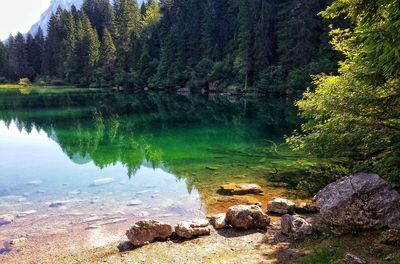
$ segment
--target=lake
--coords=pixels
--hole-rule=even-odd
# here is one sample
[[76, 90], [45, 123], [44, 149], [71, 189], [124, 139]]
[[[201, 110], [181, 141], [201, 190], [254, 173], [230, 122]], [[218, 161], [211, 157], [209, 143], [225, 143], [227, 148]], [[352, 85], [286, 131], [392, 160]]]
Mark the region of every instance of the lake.
[[[146, 218], [152, 218], [172, 223], [191, 218], [196, 218], [223, 211], [231, 205], [259, 201], [265, 206], [269, 199], [279, 196], [287, 196], [292, 191], [290, 181], [273, 179], [277, 172], [290, 171], [312, 163], [299, 155], [291, 152], [284, 143], [284, 136], [300, 126], [296, 111], [291, 101], [282, 99], [231, 97], [212, 94], [181, 95], [177, 94], [113, 92], [84, 89], [42, 89], [33, 90], [0, 90], [0, 215], [4, 215], [13, 220], [0, 222], [0, 260], [16, 257], [45, 254], [52, 250], [63, 247], [63, 252], [100, 246], [122, 238], [126, 229], [136, 221]], [[265, 195], [232, 197], [218, 194], [219, 185], [232, 182], [243, 183], [256, 183], [263, 187]], [[10, 245], [8, 241], [20, 238], [27, 239], [29, 247]]]

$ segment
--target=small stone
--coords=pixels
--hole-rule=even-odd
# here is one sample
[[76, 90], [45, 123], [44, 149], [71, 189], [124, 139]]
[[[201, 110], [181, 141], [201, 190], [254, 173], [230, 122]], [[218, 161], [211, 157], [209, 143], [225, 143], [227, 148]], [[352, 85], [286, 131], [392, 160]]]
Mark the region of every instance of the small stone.
[[288, 235], [292, 234], [295, 240], [301, 240], [305, 238], [306, 236], [311, 235], [314, 233], [314, 229], [312, 224], [308, 223], [305, 219], [297, 215], [291, 216], [293, 215], [285, 214], [281, 219], [281, 232], [286, 235]]
[[143, 203], [141, 200], [136, 200], [138, 199], [134, 200], [131, 200], [131, 201], [127, 203], [127, 206], [135, 206], [139, 205]]
[[120, 252], [124, 252], [127, 251], [132, 250], [134, 249], [134, 245], [129, 241], [124, 241], [126, 242], [122, 242], [117, 246], [119, 247], [117, 247]]
[[230, 184], [222, 185], [220, 188], [221, 192], [226, 193], [230, 195], [238, 195], [255, 194], [259, 194], [263, 193], [263, 191], [261, 187], [259, 185], [255, 184], [238, 184], [232, 183]]
[[276, 198], [271, 201], [268, 202], [268, 212], [272, 213], [283, 214], [293, 213], [295, 208], [295, 203], [289, 200], [282, 198]]
[[248, 229], [259, 228], [266, 229], [270, 222], [268, 215], [264, 214], [262, 210], [259, 206], [253, 205], [236, 205], [238, 206], [233, 206], [228, 209], [225, 220], [227, 224], [237, 229], [243, 229], [247, 230]]
[[319, 211], [319, 207], [316, 205], [311, 204], [303, 202], [298, 202], [300, 203], [296, 203], [294, 207], [294, 212], [300, 214], [309, 214], [318, 213]]
[[24, 244], [27, 240], [27, 238], [23, 237], [21, 238], [19, 238], [10, 240], [10, 245], [15, 245], [13, 246], [20, 245]]
[[211, 230], [209, 226], [209, 222], [205, 219], [196, 219], [198, 220], [183, 221], [178, 223], [175, 228], [175, 231], [178, 236], [182, 238], [190, 238], [207, 235], [210, 235]]
[[131, 227], [126, 233], [129, 240], [134, 246], [142, 246], [146, 244], [151, 243], [157, 240], [165, 240], [173, 234], [174, 230], [173, 226], [168, 224], [153, 220], [144, 220], [138, 222]]
[[210, 218], [210, 222], [214, 227], [216, 229], [222, 229], [226, 227], [226, 220], [225, 222], [226, 214], [224, 213], [220, 213], [215, 215]]
[[367, 261], [353, 254], [349, 253], [347, 253], [345, 257], [347, 257], [345, 258], [353, 263], [358, 264], [367, 264]]
[[55, 201], [51, 203], [50, 203], [49, 207], [51, 208], [55, 208], [63, 206], [67, 204], [69, 202], [67, 201]]

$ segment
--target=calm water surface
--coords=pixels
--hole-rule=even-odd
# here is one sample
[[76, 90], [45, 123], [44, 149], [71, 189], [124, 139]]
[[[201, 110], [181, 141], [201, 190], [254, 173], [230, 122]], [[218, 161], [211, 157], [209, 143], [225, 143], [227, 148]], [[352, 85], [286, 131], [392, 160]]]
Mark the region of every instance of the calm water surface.
[[[116, 93], [71, 89], [53, 91], [43, 90], [34, 92], [0, 91], [0, 215], [12, 215], [12, 223], [0, 225], [0, 238], [5, 244], [10, 239], [25, 237], [34, 240], [38, 237], [61, 235], [77, 229], [92, 235], [87, 240], [92, 245], [101, 245], [123, 235], [122, 231], [117, 237], [109, 235], [114, 225], [123, 230], [136, 220], [147, 218], [154, 218], [170, 222], [197, 217], [221, 210], [231, 203], [238, 203], [216, 194], [220, 185], [229, 182], [255, 182], [265, 188], [267, 195], [256, 199], [263, 201], [286, 190], [268, 182], [268, 176], [283, 168], [290, 168], [303, 161], [282, 145], [283, 137], [298, 126], [298, 120], [292, 104], [282, 99], [233, 98], [211, 95], [171, 95], [159, 93]], [[100, 239], [108, 231], [108, 239]]]

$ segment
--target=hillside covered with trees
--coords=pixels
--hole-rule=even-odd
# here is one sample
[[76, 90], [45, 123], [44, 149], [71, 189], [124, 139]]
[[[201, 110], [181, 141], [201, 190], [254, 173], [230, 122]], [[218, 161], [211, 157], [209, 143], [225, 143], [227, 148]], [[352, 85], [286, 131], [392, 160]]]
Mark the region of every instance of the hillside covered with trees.
[[338, 58], [329, 45], [328, 22], [317, 14], [326, 8], [329, 1], [325, 0], [312, 1], [306, 0], [200, 0], [149, 0], [140, 7], [135, 0], [116, 0], [113, 6], [106, 0], [85, 0], [80, 11], [73, 7], [70, 11], [60, 9], [51, 17], [48, 27], [48, 32], [39, 31], [35, 36], [19, 34], [10, 37], [6, 43], [0, 43], [0, 77], [4, 81], [14, 81], [23, 76], [41, 82], [56, 84], [71, 84], [83, 87], [102, 87], [123, 86], [129, 88], [141, 88], [145, 87], [169, 89], [184, 87], [213, 90], [230, 88], [251, 89], [266, 93], [283, 94], [300, 94], [309, 83], [311, 75], [323, 72], [330, 73], [335, 72]]

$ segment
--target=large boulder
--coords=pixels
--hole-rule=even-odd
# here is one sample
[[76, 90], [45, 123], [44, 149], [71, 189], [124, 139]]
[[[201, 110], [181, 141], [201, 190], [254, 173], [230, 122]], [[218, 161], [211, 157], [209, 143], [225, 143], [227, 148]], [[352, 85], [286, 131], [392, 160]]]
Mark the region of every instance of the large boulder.
[[153, 220], [142, 220], [133, 225], [126, 233], [129, 240], [134, 246], [142, 246], [146, 244], [151, 243], [158, 240], [165, 240], [173, 234], [174, 230], [173, 226], [168, 224], [163, 223]]
[[224, 185], [223, 184], [220, 188], [220, 190], [223, 194], [224, 193], [231, 195], [238, 195], [255, 194], [259, 194], [263, 193], [263, 191], [261, 187], [259, 185], [255, 184], [239, 184], [232, 183]]
[[293, 235], [293, 239], [299, 240], [304, 239], [306, 236], [311, 235], [315, 232], [314, 231], [313, 225], [300, 216], [296, 215], [292, 215], [286, 214], [281, 219], [281, 232], [286, 235]]
[[228, 209], [225, 219], [226, 223], [234, 228], [239, 229], [246, 229], [244, 230], [256, 228], [266, 229], [270, 222], [269, 216], [263, 213], [262, 209], [258, 206], [254, 205], [236, 205], [238, 206], [233, 206]]
[[175, 228], [175, 231], [178, 236], [182, 238], [190, 238], [207, 235], [210, 235], [211, 230], [209, 224], [209, 222], [205, 219], [200, 219], [196, 220], [184, 221], [178, 223]]
[[335, 227], [339, 227], [344, 231], [368, 229], [377, 229], [383, 226], [387, 226], [394, 229], [400, 229], [400, 194], [391, 188], [390, 185], [376, 174], [358, 173], [341, 179], [329, 185], [319, 192], [316, 197], [316, 201], [320, 208], [320, 212], [323, 219], [329, 224]]
[[283, 214], [293, 213], [295, 208], [295, 203], [289, 200], [282, 198], [276, 198], [268, 202], [268, 212], [272, 213]]

